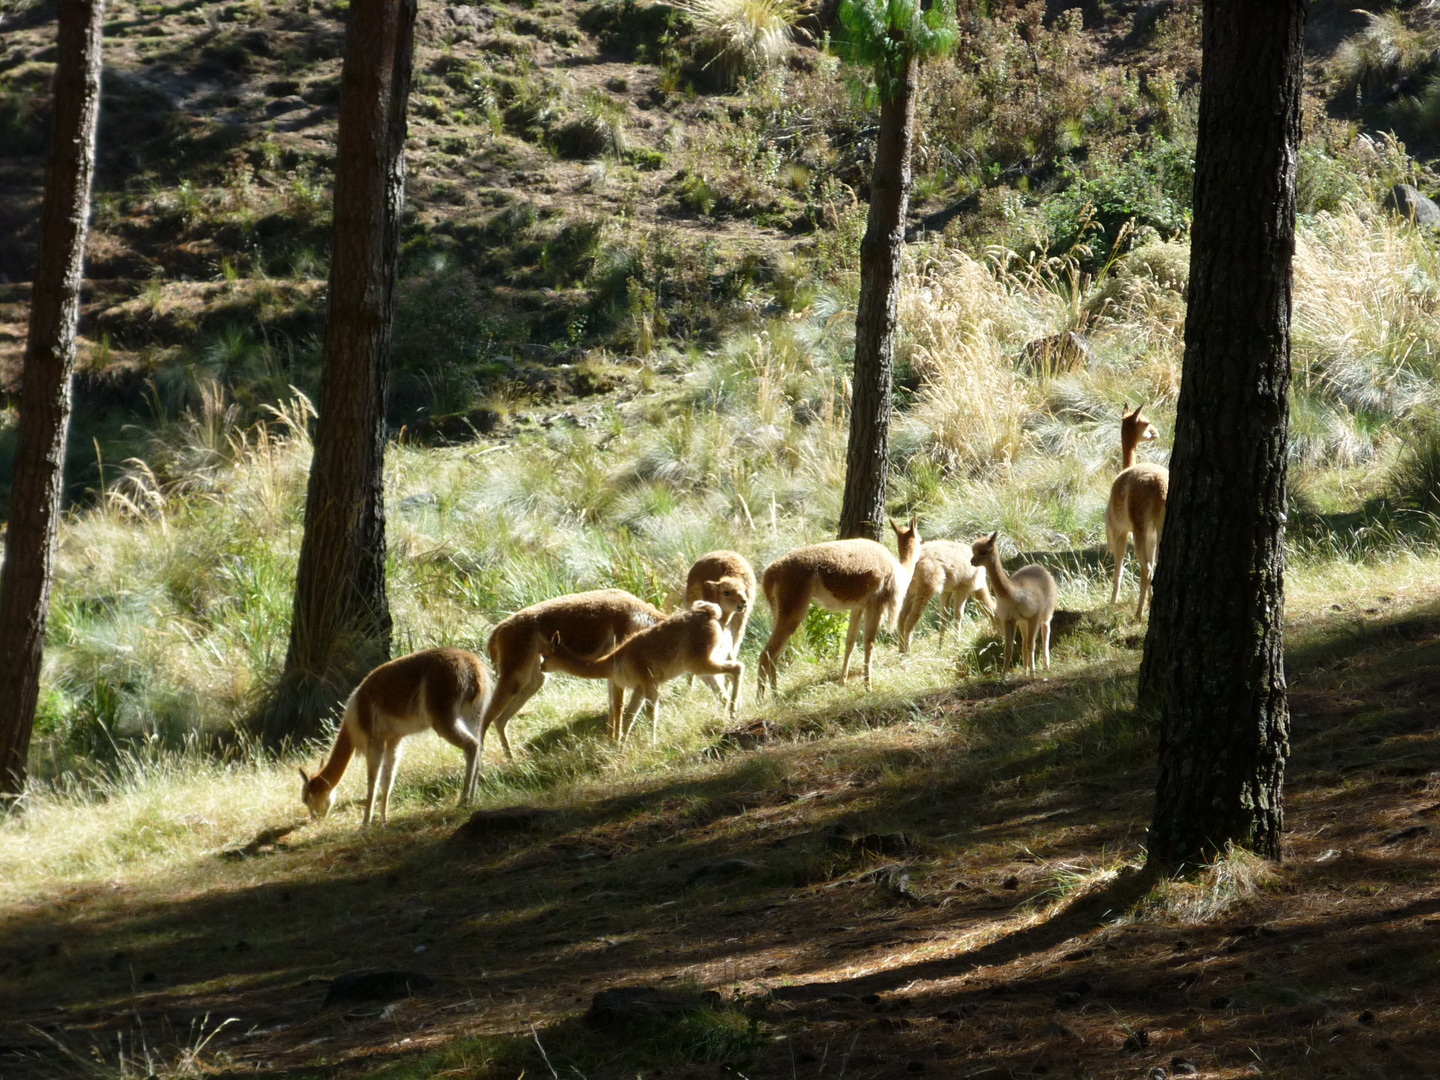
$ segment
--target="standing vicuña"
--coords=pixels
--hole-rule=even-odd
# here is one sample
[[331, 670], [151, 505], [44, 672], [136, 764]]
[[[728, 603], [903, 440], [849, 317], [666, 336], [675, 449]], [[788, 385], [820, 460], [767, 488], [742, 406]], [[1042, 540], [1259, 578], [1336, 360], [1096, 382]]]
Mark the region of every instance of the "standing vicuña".
[[458, 648], [427, 649], [387, 662], [369, 673], [348, 699], [334, 746], [322, 769], [312, 778], [302, 769], [302, 799], [314, 817], [326, 817], [334, 802], [337, 787], [356, 749], [365, 755], [367, 767], [367, 791], [363, 824], [370, 825], [379, 784], [379, 819], [384, 824], [399, 757], [400, 739], [430, 729], [465, 752], [466, 766], [460, 801], [463, 806], [474, 796], [478, 776], [480, 743], [473, 731], [490, 695], [490, 675], [478, 655]]
[[1004, 643], [1003, 672], [1008, 672], [1015, 629], [1018, 624], [1022, 638], [1022, 666], [1033, 675], [1035, 670], [1035, 649], [1037, 634], [1043, 641], [1045, 669], [1050, 667], [1050, 627], [1056, 604], [1057, 586], [1050, 572], [1036, 564], [1030, 564], [1010, 575], [1003, 569], [996, 546], [998, 531], [972, 542], [972, 564], [984, 568], [994, 589], [995, 615]]
[[775, 623], [772, 632], [759, 660], [758, 696], [763, 696], [767, 678], [773, 690], [778, 687], [777, 659], [806, 616], [812, 600], [829, 610], [851, 612], [841, 672], [841, 685], [847, 682], [849, 664], [862, 618], [864, 622], [864, 677], [867, 690], [871, 685], [871, 660], [873, 643], [881, 622], [893, 625], [922, 547], [914, 516], [906, 529], [889, 522], [897, 537], [898, 561], [883, 545], [868, 539], [833, 541], [798, 547], [772, 562], [763, 573], [762, 586]]
[[[719, 601], [715, 595], [706, 595], [706, 584], [728, 578], [739, 583], [742, 588], [744, 603], [734, 609], [723, 622], [722, 628], [730, 637], [730, 647], [726, 656], [732, 660], [738, 659], [741, 644], [755, 599], [757, 581], [751, 564], [739, 553], [727, 550], [717, 550], [699, 556], [687, 575], [684, 603], [688, 606], [698, 600]], [[723, 692], [717, 675], [706, 675], [700, 677], [710, 688], [723, 697]]]
[[1126, 551], [1132, 531], [1140, 574], [1139, 598], [1135, 618], [1143, 619], [1147, 594], [1152, 578], [1168, 493], [1168, 469], [1155, 463], [1135, 463], [1138, 442], [1158, 439], [1158, 430], [1143, 413], [1141, 404], [1131, 413], [1122, 413], [1122, 470], [1113, 483], [1105, 514], [1107, 546], [1114, 560], [1114, 576], [1110, 605], [1117, 603]]
[[[606, 589], [562, 596], [527, 607], [503, 620], [490, 635], [488, 648], [496, 676], [496, 690], [482, 722], [480, 736], [482, 747], [485, 734], [493, 725], [509, 758], [514, 759], [506, 733], [507, 722], [547, 681], [541, 659], [557, 638], [574, 654], [588, 659], [607, 654], [619, 643], [664, 619], [664, 613], [622, 589]], [[621, 691], [611, 686], [611, 713], [619, 714]]]
[[698, 601], [620, 644], [611, 653], [596, 659], [581, 658], [557, 641], [544, 659], [545, 671], [558, 671], [585, 678], [609, 678], [613, 690], [632, 689], [631, 699], [622, 714], [612, 708], [610, 726], [620, 740], [626, 737], [642, 704], [649, 702], [654, 730], [658, 732], [658, 700], [660, 684], [684, 674], [727, 675], [732, 685], [728, 713], [733, 719], [738, 709], [744, 663], [727, 657], [729, 639], [723, 625], [744, 600], [727, 578], [713, 591], [722, 598], [720, 603]]
[[[995, 604], [986, 586], [986, 575], [983, 568], [972, 565], [972, 550], [970, 545], [953, 541], [938, 540], [926, 542], [911, 579], [899, 617], [900, 651], [909, 651], [913, 631], [930, 601], [938, 594], [942, 619], [951, 611], [950, 624], [958, 628], [969, 598], [973, 595], [988, 614], [994, 616]], [[948, 626], [942, 620], [940, 635], [942, 645]]]

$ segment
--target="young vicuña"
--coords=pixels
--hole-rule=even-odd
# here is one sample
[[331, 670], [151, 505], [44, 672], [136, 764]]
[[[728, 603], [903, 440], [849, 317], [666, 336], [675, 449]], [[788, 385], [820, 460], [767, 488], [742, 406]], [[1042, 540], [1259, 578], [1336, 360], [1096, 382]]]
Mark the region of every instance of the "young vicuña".
[[1114, 560], [1114, 575], [1110, 605], [1117, 603], [1126, 551], [1132, 532], [1140, 573], [1139, 597], [1135, 615], [1136, 619], [1143, 619], [1147, 594], [1152, 578], [1168, 493], [1168, 469], [1155, 463], [1135, 463], [1136, 448], [1139, 442], [1158, 439], [1157, 427], [1143, 414], [1141, 404], [1131, 413], [1122, 413], [1121, 441], [1122, 445], [1122, 470], [1113, 482], [1105, 513], [1107, 546]]
[[1018, 624], [1022, 639], [1021, 665], [1033, 675], [1035, 669], [1035, 649], [1037, 634], [1043, 641], [1045, 669], [1050, 667], [1050, 627], [1056, 604], [1057, 586], [1050, 572], [1036, 564], [1027, 565], [1011, 575], [1004, 570], [996, 548], [998, 530], [987, 537], [979, 537], [971, 544], [973, 565], [984, 568], [994, 589], [995, 609], [994, 618], [999, 625], [1004, 645], [1003, 672], [1009, 672], [1014, 633]]
[[758, 695], [763, 698], [767, 677], [772, 689], [777, 689], [779, 656], [804, 619], [812, 600], [828, 610], [851, 612], [840, 680], [846, 684], [850, 659], [863, 618], [864, 624], [864, 673], [866, 689], [871, 687], [871, 661], [874, 639], [881, 623], [893, 625], [922, 549], [915, 516], [908, 527], [889, 522], [897, 537], [898, 560], [882, 545], [866, 538], [831, 541], [796, 548], [772, 562], [763, 573], [762, 588], [774, 619], [774, 628], [759, 660]]
[[302, 767], [302, 799], [314, 818], [324, 818], [333, 805], [336, 789], [355, 751], [365, 754], [367, 769], [367, 790], [363, 824], [370, 825], [378, 789], [380, 822], [385, 823], [402, 738], [429, 729], [465, 752], [466, 766], [460, 801], [465, 806], [473, 797], [478, 779], [480, 743], [473, 731], [490, 695], [490, 676], [482, 660], [476, 654], [457, 648], [435, 648], [416, 652], [380, 665], [368, 674], [348, 699], [334, 746], [320, 771], [312, 777]]
[[[972, 595], [990, 616], [994, 616], [995, 604], [986, 586], [985, 569], [972, 564], [972, 550], [969, 544], [944, 540], [926, 541], [915, 569], [899, 617], [898, 627], [901, 652], [908, 652], [914, 629], [932, 598], [939, 595], [942, 620], [948, 612], [958, 635], [959, 622]], [[942, 621], [940, 635], [942, 644], [948, 626]]]
[[[738, 709], [744, 664], [728, 656], [729, 637], [724, 627], [731, 614], [744, 602], [732, 579], [723, 579], [713, 591], [720, 598], [720, 602], [699, 601], [626, 640], [607, 655], [594, 659], [582, 658], [557, 641], [547, 652], [544, 662], [545, 671], [558, 671], [585, 678], [609, 678], [612, 689], [612, 710], [609, 722], [613, 737], [622, 740], [627, 736], [641, 705], [649, 703], [654, 730], [658, 732], [658, 700], [660, 684], [685, 674], [729, 676], [731, 688], [728, 712], [733, 719]], [[622, 714], [614, 708], [614, 690], [631, 689], [632, 695]]]
[[[527, 607], [503, 620], [490, 635], [488, 648], [496, 678], [496, 688], [479, 731], [482, 748], [486, 732], [494, 726], [508, 758], [514, 758], [506, 733], [506, 724], [547, 681], [541, 658], [557, 639], [576, 656], [589, 659], [607, 655], [616, 645], [666, 618], [660, 610], [624, 590], [606, 589], [562, 596]], [[612, 685], [610, 707], [612, 714], [619, 715], [622, 692]]]
[[[757, 580], [749, 561], [737, 552], [726, 550], [717, 550], [699, 556], [687, 575], [684, 603], [688, 606], [698, 600], [718, 601], [717, 595], [707, 595], [707, 584], [730, 578], [743, 587], [744, 604], [738, 607], [725, 619], [722, 627], [730, 637], [729, 660], [738, 659], [739, 652], [757, 592]], [[713, 675], [700, 676], [718, 695], [724, 697], [718, 676]]]

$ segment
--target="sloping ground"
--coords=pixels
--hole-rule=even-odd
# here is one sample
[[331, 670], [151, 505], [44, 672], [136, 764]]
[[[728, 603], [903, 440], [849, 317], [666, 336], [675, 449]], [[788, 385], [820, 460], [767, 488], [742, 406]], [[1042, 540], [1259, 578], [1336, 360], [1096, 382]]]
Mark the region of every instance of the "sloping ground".
[[[455, 813], [439, 810], [319, 844], [292, 820], [216, 856], [206, 885], [160, 879], [136, 887], [63, 892], [5, 914], [0, 962], [0, 1074], [70, 1075], [93, 1051], [113, 1062], [117, 1046], [223, 1075], [348, 1076], [674, 1076], [1154, 1076], [1153, 1069], [1213, 1076], [1433, 1077], [1440, 1055], [1440, 886], [1436, 886], [1440, 758], [1433, 717], [1440, 697], [1440, 616], [1432, 602], [1384, 618], [1336, 610], [1291, 649], [1293, 736], [1285, 865], [1271, 869], [1237, 855], [1194, 884], [1155, 883], [1129, 867], [1141, 858], [1153, 776], [1153, 739], [1123, 703], [1132, 670], [1111, 670], [1048, 684], [971, 683], [916, 701], [814, 719], [825, 738], [766, 741], [763, 726], [717, 747], [714, 767], [698, 780], [644, 784], [582, 804], [482, 816], [454, 838]], [[618, 985], [719, 988], [727, 1000], [721, 1010], [628, 1033], [588, 1028], [581, 1017], [595, 991]], [[411, 971], [415, 997], [324, 1006], [331, 977], [367, 968]]]

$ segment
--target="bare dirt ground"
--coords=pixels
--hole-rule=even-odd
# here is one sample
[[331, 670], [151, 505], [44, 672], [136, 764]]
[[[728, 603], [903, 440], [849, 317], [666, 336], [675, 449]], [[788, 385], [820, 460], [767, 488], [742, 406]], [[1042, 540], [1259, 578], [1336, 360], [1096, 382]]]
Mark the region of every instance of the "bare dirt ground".
[[[194, 1058], [200, 1071], [229, 1075], [546, 1076], [548, 1067], [589, 1076], [1154, 1076], [1158, 1075], [1424, 1077], [1440, 1072], [1437, 829], [1440, 825], [1440, 751], [1434, 724], [1440, 693], [1440, 612], [1431, 607], [1360, 623], [1347, 611], [1291, 654], [1293, 728], [1284, 865], [1255, 868], [1240, 860], [1200, 884], [1158, 884], [1136, 869], [1151, 801], [1153, 751], [1140, 745], [1077, 769], [1036, 768], [1064, 757], [1065, 729], [1033, 718], [1126, 672], [1036, 684], [969, 683], [915, 704], [924, 725], [889, 717], [882, 751], [854, 736], [720, 750], [706, 781], [641, 786], [603, 801], [492, 817], [454, 838], [455, 813], [422, 815], [340, 843], [314, 844], [298, 820], [216, 856], [208, 879], [156, 880], [141, 887], [68, 890], [4, 915], [0, 927], [0, 1076], [68, 1074], [65, 1055], [143, 1044], [172, 1059], [224, 1019], [235, 1018]], [[625, 985], [718, 988], [753, 1036], [744, 1053], [722, 1053], [588, 1028], [581, 1018], [596, 991]], [[333, 977], [365, 968], [416, 972], [420, 992], [388, 1002], [324, 1005]], [[963, 764], [978, 754], [993, 766], [988, 786]]]

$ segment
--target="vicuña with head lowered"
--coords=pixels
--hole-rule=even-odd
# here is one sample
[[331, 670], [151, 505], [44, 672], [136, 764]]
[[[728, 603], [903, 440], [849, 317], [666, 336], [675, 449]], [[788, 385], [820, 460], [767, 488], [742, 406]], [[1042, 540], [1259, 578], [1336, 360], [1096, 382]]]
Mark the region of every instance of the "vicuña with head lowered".
[[759, 660], [758, 695], [763, 696], [767, 680], [773, 690], [777, 687], [779, 656], [804, 619], [812, 601], [829, 610], [851, 612], [840, 678], [842, 685], [848, 680], [849, 661], [863, 620], [864, 630], [864, 679], [867, 690], [871, 685], [871, 662], [874, 639], [881, 623], [893, 626], [922, 548], [915, 516], [905, 528], [889, 522], [897, 537], [898, 561], [881, 543], [861, 538], [819, 543], [796, 548], [772, 562], [763, 573], [762, 587], [775, 624]]
[[424, 650], [384, 663], [369, 673], [348, 699], [332, 752], [318, 773], [310, 777], [302, 767], [302, 798], [314, 818], [325, 817], [333, 806], [337, 787], [357, 749], [367, 759], [367, 788], [363, 825], [370, 825], [378, 790], [380, 822], [385, 823], [402, 738], [431, 729], [464, 752], [466, 764], [460, 799], [461, 806], [472, 800], [478, 779], [480, 744], [474, 732], [490, 693], [490, 676], [479, 656], [459, 648], [436, 648]]

